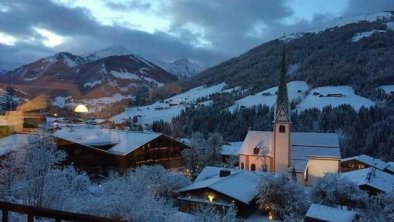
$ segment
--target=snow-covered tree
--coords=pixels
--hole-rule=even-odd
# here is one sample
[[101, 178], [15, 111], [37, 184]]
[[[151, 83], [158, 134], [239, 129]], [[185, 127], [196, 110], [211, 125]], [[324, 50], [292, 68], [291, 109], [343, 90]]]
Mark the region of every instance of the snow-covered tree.
[[211, 154], [211, 159], [214, 160], [218, 159], [218, 154], [220, 154], [220, 149], [222, 146], [224, 141], [223, 138], [220, 133], [214, 132], [216, 133], [211, 133], [209, 134], [207, 142], [208, 148]]
[[342, 206], [346, 206], [351, 209], [352, 208], [359, 206], [366, 197], [367, 194], [363, 191], [361, 191], [357, 185], [353, 182], [346, 178], [342, 177], [338, 174], [331, 173], [327, 173], [326, 175], [318, 179], [313, 186], [311, 190], [311, 198], [312, 202], [329, 206], [334, 206], [338, 205], [342, 207]]
[[361, 218], [362, 222], [373, 222], [394, 221], [394, 193], [389, 193], [385, 194], [383, 193], [376, 196], [371, 196], [365, 199], [364, 208], [365, 208], [362, 212], [362, 216]]
[[201, 133], [197, 132], [192, 135], [190, 144], [190, 148], [182, 150], [182, 156], [184, 160], [185, 165], [191, 172], [193, 175], [199, 169], [203, 169], [204, 167], [207, 163], [210, 154], [206, 151], [207, 149], [207, 143], [204, 137]]
[[26, 204], [40, 207], [45, 206], [50, 207], [46, 204], [44, 204], [45, 194], [44, 189], [49, 181], [46, 181], [46, 176], [64, 160], [66, 156], [65, 152], [57, 149], [54, 139], [48, 134], [42, 130], [41, 134], [28, 136], [29, 144], [27, 148], [19, 151], [19, 155], [21, 158], [23, 166], [23, 172], [24, 178], [20, 182], [18, 188], [18, 193]]
[[262, 182], [261, 182], [259, 198], [257, 202], [260, 210], [267, 212], [269, 212], [279, 219], [283, 219], [292, 218], [293, 221], [302, 220], [309, 206], [309, 199], [304, 187], [296, 182], [289, 180], [287, 175], [282, 173], [264, 173], [261, 178]]
[[123, 175], [115, 174], [111, 175], [109, 179], [102, 183], [100, 188], [92, 197], [89, 204], [85, 204], [80, 210], [86, 212], [95, 214], [98, 213], [102, 216], [119, 218], [136, 221], [165, 221], [173, 216], [177, 211], [173, 206], [172, 199], [167, 197], [175, 190], [190, 183], [185, 177], [177, 173], [171, 172], [166, 170], [160, 166], [142, 166]]
[[236, 217], [236, 213], [237, 213], [235, 206], [232, 206], [227, 209], [223, 212], [218, 210], [213, 206], [208, 205], [208, 206], [198, 208], [193, 214], [195, 215], [193, 222], [234, 222], [238, 221]]

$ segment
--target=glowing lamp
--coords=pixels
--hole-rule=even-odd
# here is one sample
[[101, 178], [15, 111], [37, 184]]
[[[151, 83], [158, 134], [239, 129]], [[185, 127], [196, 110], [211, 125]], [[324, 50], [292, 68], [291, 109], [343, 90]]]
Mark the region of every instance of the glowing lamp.
[[273, 213], [271, 212], [269, 212], [268, 217], [269, 220], [273, 220]]
[[89, 112], [87, 107], [85, 106], [87, 105], [80, 104], [76, 106], [74, 110], [74, 112], [79, 113], [85, 113]]
[[213, 194], [209, 194], [208, 197], [208, 199], [211, 203], [213, 201], [214, 197], [214, 195]]

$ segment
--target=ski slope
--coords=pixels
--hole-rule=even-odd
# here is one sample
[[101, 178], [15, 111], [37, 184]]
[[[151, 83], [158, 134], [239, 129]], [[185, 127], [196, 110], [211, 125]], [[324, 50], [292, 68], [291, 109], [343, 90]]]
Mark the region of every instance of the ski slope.
[[[222, 92], [223, 88], [225, 87], [225, 83], [221, 83], [210, 87], [206, 87], [202, 86], [194, 88], [188, 91], [174, 96], [165, 100], [154, 103], [150, 105], [144, 106], [127, 108], [125, 111], [111, 118], [114, 122], [119, 123], [123, 122], [137, 115], [139, 123], [146, 124], [150, 124], [156, 121], [162, 120], [168, 122], [172, 120], [175, 116], [179, 115], [182, 110], [191, 105], [195, 105], [195, 101], [199, 98], [206, 97], [213, 94]], [[201, 102], [202, 105], [209, 105], [212, 101]]]
[[[278, 87], [273, 87], [268, 89], [255, 94], [256, 95], [250, 95], [236, 101], [234, 105], [228, 108], [228, 109], [231, 113], [237, 109], [250, 107], [260, 105], [258, 104], [265, 105], [271, 107], [275, 104], [276, 100], [276, 92], [278, 91]], [[306, 82], [302, 81], [295, 81], [287, 83], [289, 99], [291, 101], [299, 98], [302, 99], [307, 91], [308, 91], [309, 87]]]
[[310, 92], [307, 96], [301, 103], [297, 105], [297, 111], [300, 112], [312, 108], [317, 108], [321, 110], [326, 106], [330, 106], [335, 107], [345, 104], [351, 105], [355, 110], [359, 110], [362, 106], [366, 107], [370, 107], [376, 105], [373, 101], [369, 99], [355, 94], [353, 88], [349, 86], [327, 86], [323, 87], [319, 87], [312, 90]]

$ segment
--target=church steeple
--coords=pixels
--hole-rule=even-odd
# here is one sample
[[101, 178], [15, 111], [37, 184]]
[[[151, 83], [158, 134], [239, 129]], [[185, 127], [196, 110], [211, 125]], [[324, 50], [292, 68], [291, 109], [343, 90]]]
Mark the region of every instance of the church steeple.
[[283, 51], [281, 68], [280, 73], [279, 83], [277, 96], [275, 108], [275, 117], [274, 121], [283, 121], [290, 122], [289, 106], [288, 93], [287, 89], [286, 76], [286, 50], [284, 45], [283, 47]]

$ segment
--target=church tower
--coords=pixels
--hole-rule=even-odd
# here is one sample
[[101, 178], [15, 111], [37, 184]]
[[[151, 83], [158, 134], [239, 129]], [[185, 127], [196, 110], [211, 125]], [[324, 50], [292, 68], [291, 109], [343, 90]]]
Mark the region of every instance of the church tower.
[[290, 132], [291, 128], [290, 111], [288, 96], [286, 78], [286, 58], [285, 47], [283, 47], [282, 63], [281, 67], [279, 83], [277, 97], [275, 107], [275, 111], [273, 125], [273, 154], [274, 158], [273, 165], [273, 172], [282, 172], [287, 173], [290, 165]]

